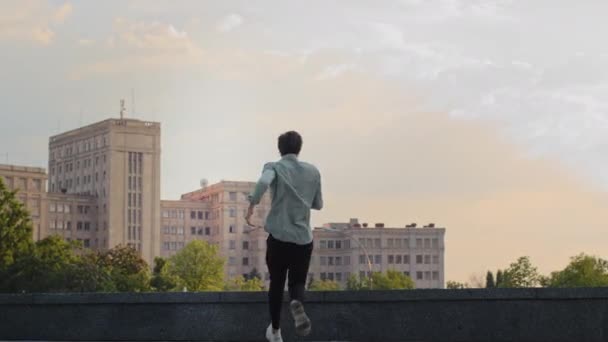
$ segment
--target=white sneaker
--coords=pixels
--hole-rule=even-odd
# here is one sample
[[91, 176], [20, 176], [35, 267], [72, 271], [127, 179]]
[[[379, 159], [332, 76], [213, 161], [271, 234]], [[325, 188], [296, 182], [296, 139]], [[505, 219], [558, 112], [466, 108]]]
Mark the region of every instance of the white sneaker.
[[280, 329], [275, 333], [273, 328], [272, 325], [273, 324], [270, 324], [267, 329], [266, 334], [266, 339], [270, 342], [283, 342], [281, 334]]
[[291, 313], [294, 319], [295, 323], [296, 334], [300, 336], [306, 336], [310, 334], [311, 328], [311, 322], [304, 310], [303, 303], [297, 300], [292, 300], [290, 304]]

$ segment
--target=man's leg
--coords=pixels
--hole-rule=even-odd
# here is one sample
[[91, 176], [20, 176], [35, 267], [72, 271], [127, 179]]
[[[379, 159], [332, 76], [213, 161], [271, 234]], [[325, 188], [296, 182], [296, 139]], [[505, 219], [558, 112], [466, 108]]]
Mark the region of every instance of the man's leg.
[[289, 271], [289, 290], [291, 299], [290, 308], [295, 321], [296, 333], [301, 336], [306, 336], [310, 333], [311, 327], [311, 322], [304, 310], [303, 303], [306, 279], [308, 272], [313, 247], [312, 243], [305, 246], [293, 246], [293, 251], [290, 256]]
[[266, 261], [270, 276], [269, 299], [269, 307], [273, 329], [278, 330], [280, 327], [280, 318], [283, 299], [283, 294], [285, 285], [288, 263], [286, 262], [287, 256], [282, 242], [275, 239], [271, 236], [268, 237], [267, 245]]
[[310, 261], [313, 249], [313, 243], [303, 246], [294, 246], [289, 259], [289, 275], [288, 286], [291, 300], [299, 300], [300, 302], [304, 301], [305, 284], [309, 269]]

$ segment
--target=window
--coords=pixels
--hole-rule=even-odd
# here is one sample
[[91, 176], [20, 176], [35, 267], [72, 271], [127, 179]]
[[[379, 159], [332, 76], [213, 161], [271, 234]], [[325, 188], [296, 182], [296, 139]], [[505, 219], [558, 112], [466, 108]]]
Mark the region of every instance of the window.
[[56, 212], [57, 208], [55, 203], [51, 203], [49, 207], [49, 211], [52, 212]]
[[203, 218], [203, 213], [202, 211], [198, 211], [197, 214], [199, 220], [202, 220]]
[[416, 264], [422, 264], [423, 262], [423, 256], [421, 255], [416, 255]]
[[232, 218], [236, 217], [237, 210], [234, 208], [230, 208], [229, 211], [229, 216]]
[[210, 227], [206, 227], [205, 230], [205, 235], [209, 236], [210, 235], [211, 235]]
[[423, 278], [423, 272], [418, 271], [417, 273], [416, 271], [416, 276], [417, 280], [422, 280]]
[[197, 231], [198, 236], [199, 235], [203, 235], [204, 231], [202, 227], [199, 227]]
[[320, 243], [320, 249], [326, 249], [327, 247], [327, 241], [325, 240], [321, 240]]
[[407, 271], [402, 272], [405, 274], [403, 275], [407, 275], [405, 276], [410, 277], [410, 273], [411, 272]]
[[342, 264], [342, 257], [337, 256], [336, 258], [335, 256], [335, 263], [337, 266], [341, 266]]
[[342, 273], [336, 273], [336, 281], [341, 282], [342, 280]]
[[337, 249], [341, 249], [342, 247], [342, 241], [340, 240], [336, 240], [335, 243], [335, 248]]
[[184, 227], [178, 227], [177, 232], [178, 235], [184, 235]]
[[325, 256], [321, 256], [320, 259], [320, 265], [327, 265], [327, 257]]
[[170, 234], [170, 227], [166, 226], [164, 226], [163, 229], [163, 233], [166, 234]]
[[421, 248], [423, 247], [422, 243], [422, 239], [416, 239], [416, 248]]
[[365, 246], [368, 247], [372, 247], [373, 245], [373, 239], [369, 238], [368, 239], [367, 237]]
[[67, 223], [66, 230], [71, 230], [71, 221], [68, 221]]
[[427, 248], [431, 248], [431, 242], [429, 238], [425, 238], [427, 239], [424, 239], [424, 247]]
[[366, 275], [364, 271], [360, 271], [359, 274], [359, 278], [361, 279], [365, 278]]
[[171, 226], [171, 234], [176, 234], [177, 232], [177, 228], [175, 226]]
[[321, 272], [320, 275], [321, 280], [323, 281], [327, 280], [327, 273], [323, 272]]
[[330, 240], [328, 241], [327, 242], [327, 248], [329, 249], [333, 249], [334, 247], [334, 240]]
[[344, 256], [344, 265], [350, 265], [351, 263], [351, 257], [349, 256]]
[[233, 250], [236, 249], [236, 241], [234, 240], [230, 240], [229, 243], [229, 249]]
[[425, 255], [424, 258], [424, 264], [430, 264], [431, 262], [431, 256], [429, 255]]
[[334, 257], [330, 256], [328, 258], [328, 265], [333, 266], [334, 264]]
[[205, 220], [209, 220], [210, 214], [207, 210], [204, 214], [204, 216]]
[[395, 260], [395, 264], [402, 264], [402, 256], [400, 255], [396, 255]]
[[243, 240], [242, 245], [243, 250], [248, 250], [249, 248], [249, 241], [244, 241]]
[[365, 240], [364, 238], [360, 238], [359, 237], [358, 242], [360, 246], [364, 246], [366, 245]]
[[231, 192], [230, 191], [229, 196], [230, 201], [236, 201], [237, 199], [237, 193], [235, 192]]
[[168, 250], [170, 249], [169, 242], [164, 242], [163, 244], [163, 248], [164, 250]]
[[85, 248], [89, 248], [90, 246], [90, 239], [84, 239], [84, 246]]
[[249, 264], [249, 258], [247, 257], [243, 257], [242, 260], [242, 265], [244, 266], [248, 266]]
[[435, 264], [439, 264], [439, 256], [437, 255], [433, 255], [433, 262], [431, 263]]
[[394, 255], [389, 255], [388, 258], [388, 264], [394, 264]]
[[393, 248], [394, 246], [394, 239], [390, 238], [387, 241], [388, 248]]
[[329, 281], [334, 281], [334, 273], [331, 272], [327, 274], [327, 277]]
[[[178, 217], [179, 219], [183, 219], [185, 218], [185, 214], [183, 210], [179, 210], [181, 211], [178, 211]], [[141, 206], [141, 199], [139, 205]]]
[[433, 271], [432, 274], [432, 280], [439, 280], [439, 272], [437, 271]]
[[426, 280], [430, 280], [431, 278], [431, 273], [430, 271], [426, 271], [424, 274], [424, 279]]
[[232, 225], [230, 225], [229, 228], [229, 233], [234, 233], [232, 234], [236, 233], [236, 230], [234, 226]]
[[41, 191], [41, 180], [37, 179], [35, 179], [34, 182], [34, 187], [36, 191]]
[[351, 244], [350, 240], [344, 240], [343, 244], [345, 249], [349, 249], [351, 248]]
[[437, 238], [433, 238], [432, 241], [432, 248], [437, 248], [439, 247], [438, 243], [438, 239]]
[[365, 264], [367, 263], [367, 259], [365, 255], [359, 255], [359, 264]]
[[191, 235], [196, 235], [196, 227], [191, 227]]
[[403, 261], [404, 259], [403, 263], [406, 264], [410, 264], [410, 256], [408, 255], [404, 255], [403, 258], [404, 258]]
[[234, 257], [229, 257], [229, 265], [236, 265], [236, 258]]
[[90, 231], [90, 222], [84, 222], [84, 230], [86, 231]]
[[190, 214], [190, 218], [192, 219], [196, 219], [196, 213], [195, 211], [191, 211]]
[[170, 214], [169, 216], [169, 211], [165, 210], [162, 212], [163, 219], [164, 218], [169, 218]]
[[377, 264], [381, 264], [382, 262], [382, 255], [375, 255], [374, 259], [374, 263]]

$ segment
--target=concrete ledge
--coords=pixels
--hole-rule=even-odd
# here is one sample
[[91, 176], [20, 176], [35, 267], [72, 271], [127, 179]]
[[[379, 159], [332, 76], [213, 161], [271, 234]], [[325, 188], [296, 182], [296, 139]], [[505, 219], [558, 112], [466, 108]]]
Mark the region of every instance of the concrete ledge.
[[[550, 289], [428, 290], [356, 292], [312, 292], [307, 294], [307, 310], [313, 322], [313, 334], [302, 341], [586, 341], [608, 341], [608, 288], [589, 289]], [[264, 330], [269, 322], [265, 293], [222, 293], [71, 294], [0, 294], [0, 340], [99, 341], [262, 341]], [[283, 336], [286, 341], [295, 339], [290, 318], [285, 307], [283, 315]]]

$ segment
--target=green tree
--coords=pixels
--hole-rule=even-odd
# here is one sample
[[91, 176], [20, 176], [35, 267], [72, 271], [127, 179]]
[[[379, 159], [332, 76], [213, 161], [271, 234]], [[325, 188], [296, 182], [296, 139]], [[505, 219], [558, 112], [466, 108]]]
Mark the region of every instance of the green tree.
[[136, 250], [129, 246], [118, 245], [105, 253], [106, 262], [110, 270], [112, 281], [117, 292], [141, 292], [150, 290], [150, 274], [149, 267]]
[[246, 279], [242, 276], [240, 276], [235, 278], [228, 281], [224, 286], [224, 290], [229, 291], [242, 291], [247, 292], [264, 291], [264, 284], [260, 278], [254, 277], [250, 279]]
[[20, 254], [29, 253], [33, 243], [32, 232], [32, 225], [29, 213], [24, 206], [16, 197], [16, 191], [10, 191], [5, 185], [2, 177], [0, 177], [0, 272], [6, 272], [8, 267], [12, 265]]
[[223, 277], [225, 260], [218, 255], [218, 248], [200, 240], [195, 240], [169, 259], [168, 264], [168, 274], [176, 278], [177, 282], [178, 288], [186, 288], [190, 291], [221, 291], [224, 287]]
[[415, 284], [412, 279], [408, 276], [398, 271], [390, 270], [385, 273], [376, 272], [372, 274], [372, 289], [377, 290], [385, 290], [408, 289], [415, 289]]
[[495, 287], [502, 287], [503, 283], [503, 274], [502, 270], [498, 270], [496, 274], [496, 278]]
[[255, 278], [262, 279], [262, 275], [258, 272], [257, 268], [254, 267], [250, 272], [246, 275], [245, 280], [250, 280]]
[[490, 271], [488, 271], [486, 277], [486, 288], [492, 288], [496, 287], [495, 285], [494, 276], [492, 272]]
[[468, 284], [455, 281], [448, 281], [446, 285], [447, 289], [464, 289], [469, 288]]
[[552, 272], [550, 276], [545, 281], [545, 286], [552, 287], [608, 287], [608, 261], [597, 257], [583, 254], [572, 257], [570, 263], [564, 270], [560, 271]]
[[153, 270], [153, 274], [152, 278], [150, 282], [151, 287], [156, 291], [164, 292], [169, 291], [175, 290], [177, 285], [177, 279], [169, 274], [168, 269], [168, 264], [167, 259], [160, 257], [156, 257], [154, 261], [155, 265]]
[[107, 259], [104, 254], [96, 251], [84, 252], [72, 266], [70, 272], [70, 279], [68, 287], [71, 292], [117, 292], [116, 287], [113, 281], [110, 267]]
[[503, 273], [503, 278], [501, 283], [501, 287], [514, 288], [523, 288], [539, 286], [541, 278], [536, 268], [531, 263], [529, 257], [524, 256], [519, 258], [518, 258], [516, 262], [510, 264], [510, 265]]
[[368, 283], [368, 279], [367, 278], [361, 279], [358, 277], [354, 275], [350, 275], [347, 280], [347, 284], [346, 286], [347, 290], [352, 291], [368, 290], [369, 288]]
[[72, 271], [79, 258], [74, 252], [74, 245], [65, 241], [60, 237], [53, 235], [37, 242], [35, 245], [17, 259], [10, 267], [8, 271], [9, 292], [62, 292], [69, 291]]
[[338, 291], [340, 290], [340, 286], [337, 282], [328, 280], [316, 280], [318, 281], [313, 281], [309, 288], [310, 291]]

